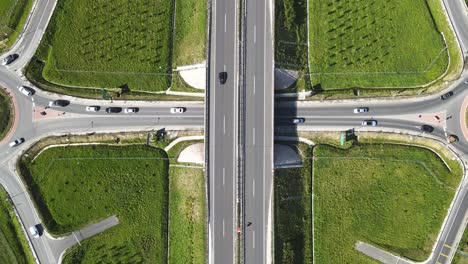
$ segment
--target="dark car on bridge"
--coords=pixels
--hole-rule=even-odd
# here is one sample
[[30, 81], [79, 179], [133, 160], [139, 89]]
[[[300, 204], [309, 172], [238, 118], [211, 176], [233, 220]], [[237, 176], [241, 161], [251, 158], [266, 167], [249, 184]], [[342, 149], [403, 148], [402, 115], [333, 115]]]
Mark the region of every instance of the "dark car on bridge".
[[227, 72], [220, 72], [218, 75], [220, 84], [225, 84], [227, 80]]
[[121, 107], [109, 107], [105, 109], [105, 112], [108, 113], [119, 113], [123, 110], [122, 109]]
[[434, 131], [434, 127], [433, 127], [429, 125], [422, 125], [421, 128], [421, 130], [425, 132], [432, 133]]

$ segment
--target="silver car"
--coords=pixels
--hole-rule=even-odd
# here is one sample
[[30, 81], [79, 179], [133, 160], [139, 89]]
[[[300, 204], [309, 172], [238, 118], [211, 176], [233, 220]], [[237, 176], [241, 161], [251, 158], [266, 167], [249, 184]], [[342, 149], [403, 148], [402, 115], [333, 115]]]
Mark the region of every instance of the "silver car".
[[375, 120], [366, 120], [362, 121], [362, 126], [370, 126], [374, 127], [377, 126], [377, 121]]

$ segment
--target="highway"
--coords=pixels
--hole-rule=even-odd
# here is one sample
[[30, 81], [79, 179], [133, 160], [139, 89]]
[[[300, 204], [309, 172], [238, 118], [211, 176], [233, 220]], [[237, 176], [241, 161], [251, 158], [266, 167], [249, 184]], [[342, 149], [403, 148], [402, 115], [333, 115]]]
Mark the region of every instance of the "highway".
[[273, 70], [274, 65], [272, 20], [273, 9], [270, 0], [247, 0], [246, 11], [246, 32], [245, 49], [246, 55], [245, 70], [245, 124], [243, 133], [245, 134], [244, 159], [244, 194], [242, 198], [244, 205], [243, 220], [244, 242], [244, 258], [242, 263], [271, 263], [271, 241], [272, 229], [271, 222], [273, 215], [272, 207], [273, 177], [273, 103], [274, 99]]
[[[246, 35], [245, 49], [246, 53], [245, 99], [245, 146], [238, 146], [238, 88], [238, 1], [213, 0], [211, 5], [212, 15], [210, 52], [209, 105], [209, 159], [207, 164], [209, 180], [209, 263], [235, 263], [237, 255], [236, 242], [237, 214], [243, 213], [244, 253], [244, 263], [271, 263], [272, 201], [273, 120], [276, 124], [275, 129], [290, 130], [293, 117], [303, 117], [307, 120], [296, 128], [300, 131], [340, 131], [351, 128], [361, 131], [375, 131], [400, 132], [432, 138], [444, 142], [446, 133], [459, 135], [460, 142], [446, 145], [459, 154], [465, 162], [468, 151], [468, 143], [461, 130], [461, 105], [468, 94], [467, 73], [465, 69], [460, 79], [450, 85], [449, 90], [454, 91], [454, 96], [446, 101], [440, 100], [440, 94], [418, 98], [393, 100], [370, 100], [334, 102], [280, 102], [273, 107], [273, 43], [272, 16], [274, 9], [270, 2], [247, 0]], [[15, 171], [15, 162], [18, 156], [34, 142], [46, 136], [73, 133], [124, 131], [149, 131], [163, 128], [170, 129], [202, 129], [205, 123], [203, 102], [115, 102], [81, 99], [44, 92], [37, 89], [33, 99], [24, 96], [15, 88], [19, 85], [30, 85], [21, 75], [20, 71], [32, 57], [37, 47], [55, 6], [56, 0], [37, 1], [24, 33], [9, 53], [18, 53], [20, 58], [8, 67], [0, 67], [0, 84], [8, 89], [16, 99], [18, 121], [11, 136], [0, 143], [0, 182], [9, 193], [25, 227], [37, 224], [40, 220], [28, 194]], [[468, 202], [466, 180], [458, 192], [428, 263], [450, 263], [465, 225]], [[69, 236], [62, 241], [51, 238], [47, 233], [39, 239], [31, 239], [35, 252], [41, 263], [57, 263], [64, 250], [75, 243]], [[445, 4], [464, 52], [468, 51], [468, 18], [460, 0], [448, 1]], [[70, 100], [71, 104], [59, 110], [67, 113], [61, 119], [35, 119], [35, 108], [46, 105], [50, 101], [58, 98]], [[238, 148], [245, 150], [244, 198], [245, 212], [236, 212]], [[84, 110], [86, 105], [140, 107], [140, 112], [132, 116], [121, 114], [110, 115], [103, 112], [89, 113]], [[419, 127], [427, 122], [414, 117], [420, 115], [433, 115], [438, 113], [450, 118], [436, 125], [433, 134], [423, 133]], [[27, 141], [16, 149], [9, 148], [7, 142], [23, 136]], [[170, 114], [169, 108], [175, 106], [187, 106], [187, 112], [179, 116]], [[365, 119], [376, 119], [379, 125], [375, 128], [361, 127], [360, 122]], [[352, 108], [363, 106], [371, 108], [368, 114], [353, 114]], [[226, 84], [220, 85], [218, 79], [219, 71], [225, 71], [229, 74]]]
[[[211, 8], [211, 47], [209, 67], [210, 73], [208, 93], [208, 113], [209, 117], [208, 144], [209, 158], [207, 163], [209, 184], [209, 236], [209, 263], [235, 263], [237, 242], [236, 230], [237, 222], [237, 175], [238, 109], [238, 44], [237, 16], [238, 12], [237, 1], [213, 0]], [[225, 84], [221, 84], [217, 74], [221, 72], [227, 72], [227, 79]]]

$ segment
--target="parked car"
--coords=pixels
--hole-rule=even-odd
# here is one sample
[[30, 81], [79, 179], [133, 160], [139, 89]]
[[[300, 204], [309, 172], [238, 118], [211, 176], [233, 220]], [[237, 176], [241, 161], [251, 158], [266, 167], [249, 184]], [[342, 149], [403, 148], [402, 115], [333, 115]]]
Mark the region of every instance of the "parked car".
[[106, 113], [120, 113], [122, 110], [122, 108], [120, 107], [109, 107], [105, 109]]
[[362, 126], [373, 126], [373, 127], [377, 126], [377, 121], [375, 120], [366, 120], [362, 121]]
[[359, 108], [355, 108], [353, 112], [356, 113], [365, 113], [369, 111], [369, 108], [367, 107], [357, 107]]
[[36, 225], [32, 226], [29, 229], [30, 233], [33, 238], [39, 238], [40, 236], [39, 230], [38, 229]]
[[9, 143], [10, 148], [11, 147], [14, 147], [19, 145], [23, 143], [25, 140], [24, 138], [18, 138], [20, 139], [16, 139], [15, 141]]
[[453, 96], [454, 93], [451, 91], [449, 92], [448, 92], [441, 96], [441, 99], [444, 100], [448, 99], [449, 97]]
[[174, 107], [170, 109], [170, 112], [173, 114], [178, 114], [183, 113], [187, 110], [183, 107]]
[[98, 112], [100, 110], [100, 106], [87, 106], [86, 109], [87, 112]]
[[65, 107], [71, 103], [67, 100], [63, 100], [59, 99], [59, 100], [50, 101], [48, 106], [51, 107], [57, 107], [55, 106], [61, 107]]
[[29, 96], [33, 95], [33, 90], [31, 88], [24, 86], [18, 86], [18, 90], [23, 94], [27, 96]]
[[225, 84], [227, 80], [227, 72], [220, 72], [218, 75], [220, 84]]
[[305, 118], [294, 118], [293, 120], [293, 124], [300, 124], [305, 122]]
[[7, 56], [1, 61], [1, 65], [5, 66], [10, 64], [18, 58], [20, 56], [17, 54], [11, 54]]
[[137, 113], [139, 110], [139, 108], [135, 107], [130, 107], [125, 109], [124, 108], [124, 113]]
[[425, 132], [432, 133], [434, 131], [434, 127], [433, 127], [429, 125], [422, 125], [421, 128], [421, 130]]

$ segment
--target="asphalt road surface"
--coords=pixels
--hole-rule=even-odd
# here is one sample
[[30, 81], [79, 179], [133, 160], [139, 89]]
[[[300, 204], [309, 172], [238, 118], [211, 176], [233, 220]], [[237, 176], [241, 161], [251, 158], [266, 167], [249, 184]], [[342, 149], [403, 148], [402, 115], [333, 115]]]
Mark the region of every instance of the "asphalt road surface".
[[[237, 45], [238, 41], [237, 18], [238, 12], [237, 1], [213, 0], [212, 7], [211, 42], [209, 96], [208, 102], [209, 126], [209, 156], [208, 167], [209, 189], [209, 263], [234, 263], [236, 256], [236, 228], [237, 218], [236, 201], [237, 194], [236, 190], [237, 178], [237, 161], [238, 93]], [[225, 84], [221, 84], [217, 74], [221, 72], [227, 72], [227, 79]]]

